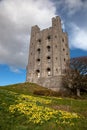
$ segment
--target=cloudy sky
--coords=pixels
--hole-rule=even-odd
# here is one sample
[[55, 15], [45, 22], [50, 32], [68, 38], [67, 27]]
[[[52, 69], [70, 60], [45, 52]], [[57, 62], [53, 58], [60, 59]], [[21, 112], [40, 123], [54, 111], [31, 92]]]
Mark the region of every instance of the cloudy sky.
[[61, 17], [63, 25], [62, 25], [64, 30], [67, 31], [69, 37], [69, 41], [70, 51], [71, 57], [83, 56], [86, 55], [87, 57], [87, 0], [0, 0], [0, 85], [13, 84], [13, 83], [24, 82], [26, 78], [26, 68], [28, 57], [29, 43], [31, 27], [32, 26], [37, 24], [41, 29], [51, 26], [51, 18], [58, 15]]

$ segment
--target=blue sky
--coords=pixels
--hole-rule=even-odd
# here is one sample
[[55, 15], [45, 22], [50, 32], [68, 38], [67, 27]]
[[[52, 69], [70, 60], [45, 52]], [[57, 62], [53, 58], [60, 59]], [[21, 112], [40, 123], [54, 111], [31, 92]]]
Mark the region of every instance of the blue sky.
[[87, 0], [14, 0], [1, 0], [0, 3], [0, 86], [5, 85], [17, 83], [25, 82], [26, 78], [26, 67], [28, 59], [29, 45], [31, 26], [38, 24], [37, 25], [42, 29], [51, 26], [51, 18], [57, 16], [57, 15], [61, 17], [62, 21], [62, 26], [64, 30], [68, 33], [69, 39], [70, 53], [71, 57], [87, 56]]

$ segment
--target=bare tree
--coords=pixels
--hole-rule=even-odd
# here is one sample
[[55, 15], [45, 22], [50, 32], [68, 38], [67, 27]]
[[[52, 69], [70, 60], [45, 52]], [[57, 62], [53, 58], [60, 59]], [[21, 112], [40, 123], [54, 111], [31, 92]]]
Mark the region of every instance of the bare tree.
[[76, 70], [78, 70], [81, 75], [86, 75], [87, 73], [87, 56], [82, 57], [72, 58], [70, 61], [70, 68]]
[[67, 87], [73, 91], [75, 91], [78, 97], [79, 95], [80, 97], [80, 90], [82, 89], [87, 90], [87, 56], [83, 57], [72, 58], [70, 61], [70, 68], [68, 69], [63, 81], [64, 81], [65, 88], [66, 87]]

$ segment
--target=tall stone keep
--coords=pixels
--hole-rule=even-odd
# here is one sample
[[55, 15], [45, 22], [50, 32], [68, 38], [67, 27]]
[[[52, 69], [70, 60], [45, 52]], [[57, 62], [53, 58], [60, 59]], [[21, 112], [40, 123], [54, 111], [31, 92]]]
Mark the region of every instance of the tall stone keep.
[[59, 16], [54, 17], [56, 18], [52, 18], [52, 27], [46, 28], [48, 29], [40, 30], [40, 29], [37, 25], [33, 26], [31, 30], [30, 48], [29, 49], [29, 56], [27, 68], [27, 74], [26, 81], [29, 82], [36, 83], [43, 86], [51, 89], [55, 91], [59, 91], [59, 90], [63, 89], [62, 84], [62, 78], [65, 73], [66, 73], [67, 69], [69, 66], [67, 63], [68, 60], [69, 62], [70, 57], [68, 43], [68, 37], [66, 32], [63, 32], [61, 25], [61, 20]]

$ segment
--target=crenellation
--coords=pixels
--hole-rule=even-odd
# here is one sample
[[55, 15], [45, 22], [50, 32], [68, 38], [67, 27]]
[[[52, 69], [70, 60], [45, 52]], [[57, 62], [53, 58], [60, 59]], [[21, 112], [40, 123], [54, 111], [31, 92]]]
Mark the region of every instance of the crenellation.
[[29, 53], [29, 58], [27, 68], [27, 77], [26, 81], [31, 82], [33, 82], [52, 89], [58, 91], [63, 88], [61, 87], [62, 81], [62, 77], [65, 73], [65, 70], [70, 66], [66, 66], [66, 64], [70, 57], [69, 55], [68, 38], [67, 33], [63, 32], [62, 29], [61, 24], [61, 20], [59, 16], [52, 18], [52, 27], [46, 28], [48, 29], [40, 30], [40, 29], [37, 25], [32, 27], [31, 32], [30, 46]]

